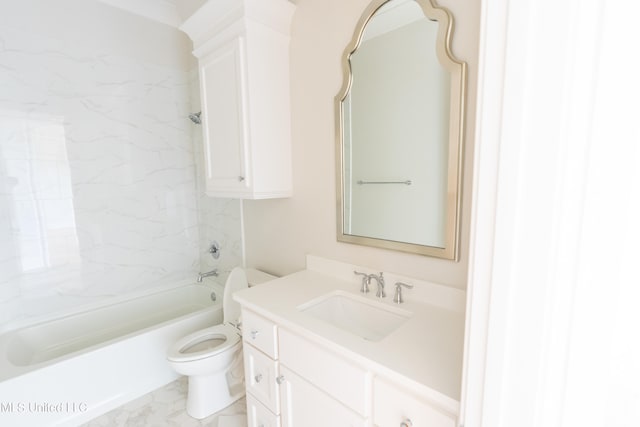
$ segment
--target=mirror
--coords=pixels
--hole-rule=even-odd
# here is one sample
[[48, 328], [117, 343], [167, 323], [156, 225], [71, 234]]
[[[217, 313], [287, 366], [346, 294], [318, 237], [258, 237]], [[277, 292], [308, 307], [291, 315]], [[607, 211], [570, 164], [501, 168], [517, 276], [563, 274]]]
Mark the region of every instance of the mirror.
[[461, 167], [466, 70], [466, 64], [455, 59], [449, 48], [453, 24], [450, 12], [433, 5], [430, 0], [374, 0], [359, 22], [353, 37], [343, 56], [344, 85], [336, 97], [337, 213], [339, 241], [403, 251], [454, 260], [458, 259], [458, 242], [461, 195]]

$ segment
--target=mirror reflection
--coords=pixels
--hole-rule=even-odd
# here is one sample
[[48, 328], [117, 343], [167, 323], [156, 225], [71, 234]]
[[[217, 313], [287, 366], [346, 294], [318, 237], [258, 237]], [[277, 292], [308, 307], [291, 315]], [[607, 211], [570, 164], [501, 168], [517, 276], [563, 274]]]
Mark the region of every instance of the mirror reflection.
[[460, 143], [461, 139], [461, 113], [464, 78], [464, 65], [451, 59], [448, 49], [450, 17], [445, 10], [433, 8], [428, 1], [404, 0], [390, 0], [378, 5], [366, 15], [355, 37], [356, 48], [349, 49], [346, 80], [347, 86], [343, 96], [338, 95], [338, 144], [339, 198], [338, 203], [338, 240], [455, 259], [456, 254]]

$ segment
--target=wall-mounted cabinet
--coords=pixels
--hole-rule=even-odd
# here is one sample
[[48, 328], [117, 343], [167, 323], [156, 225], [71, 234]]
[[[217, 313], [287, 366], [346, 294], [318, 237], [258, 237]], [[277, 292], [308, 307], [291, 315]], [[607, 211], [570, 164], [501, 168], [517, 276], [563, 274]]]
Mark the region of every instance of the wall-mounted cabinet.
[[289, 71], [289, 29], [294, 6], [286, 0], [208, 1], [180, 27], [194, 42], [194, 55], [198, 58], [202, 111], [202, 127], [204, 143], [204, 161], [207, 195], [214, 197], [257, 199], [288, 197], [292, 195], [292, 185]]

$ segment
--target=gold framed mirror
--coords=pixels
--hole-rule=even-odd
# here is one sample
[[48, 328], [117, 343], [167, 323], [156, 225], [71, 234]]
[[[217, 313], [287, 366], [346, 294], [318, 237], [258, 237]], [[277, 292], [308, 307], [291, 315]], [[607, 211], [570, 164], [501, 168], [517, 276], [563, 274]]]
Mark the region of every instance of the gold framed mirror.
[[450, 49], [454, 21], [449, 11], [435, 5], [429, 0], [373, 0], [358, 23], [353, 36], [342, 57], [343, 84], [335, 99], [336, 123], [337, 215], [337, 239], [343, 242], [385, 248], [453, 260], [457, 260], [461, 207], [462, 155], [466, 83], [466, 64], [454, 58]]

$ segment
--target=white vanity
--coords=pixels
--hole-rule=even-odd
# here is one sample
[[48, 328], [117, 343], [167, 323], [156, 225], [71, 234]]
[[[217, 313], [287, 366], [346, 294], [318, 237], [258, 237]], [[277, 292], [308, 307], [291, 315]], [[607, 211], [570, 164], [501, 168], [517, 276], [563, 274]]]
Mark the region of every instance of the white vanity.
[[[305, 270], [235, 294], [234, 298], [242, 305], [244, 351], [249, 427], [407, 426], [455, 427], [459, 408], [464, 328], [464, 291], [385, 273], [387, 298], [379, 299], [373, 287], [367, 295], [360, 292], [361, 279], [353, 274], [354, 269], [377, 274], [373, 269], [354, 266], [309, 256]], [[393, 286], [397, 281], [414, 284], [414, 289], [404, 291], [405, 303], [393, 304]]]

